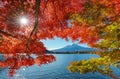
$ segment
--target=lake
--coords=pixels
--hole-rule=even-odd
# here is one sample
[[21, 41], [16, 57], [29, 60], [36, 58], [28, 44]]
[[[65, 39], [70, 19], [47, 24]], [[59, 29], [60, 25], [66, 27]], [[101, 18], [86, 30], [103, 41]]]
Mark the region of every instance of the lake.
[[[8, 77], [8, 69], [3, 69], [5, 70], [0, 71], [0, 79], [114, 79], [108, 76], [104, 75], [103, 75], [97, 72], [94, 74], [90, 73], [86, 74], [72, 73], [71, 73], [67, 70], [67, 66], [69, 65], [71, 61], [74, 61], [83, 59], [87, 59], [95, 57], [100, 57], [94, 54], [54, 54], [55, 58], [56, 56], [56, 61], [52, 63], [45, 65], [43, 65], [40, 67], [36, 65], [26, 68], [27, 67], [22, 67], [21, 69], [17, 70], [17, 75], [16, 73], [13, 77], [9, 78], [11, 77]], [[114, 68], [113, 67], [114, 74], [118, 76], [118, 79], [120, 79], [120, 69]]]

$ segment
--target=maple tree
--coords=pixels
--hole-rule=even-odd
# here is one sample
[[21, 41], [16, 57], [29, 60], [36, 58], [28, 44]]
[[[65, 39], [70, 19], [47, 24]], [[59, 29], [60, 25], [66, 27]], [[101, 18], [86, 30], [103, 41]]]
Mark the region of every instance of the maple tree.
[[[102, 51], [101, 52], [96, 54], [99, 54], [104, 59], [96, 59], [86, 60], [83, 62], [80, 61], [80, 63], [86, 63], [87, 61], [87, 64], [91, 63], [96, 62], [96, 66], [93, 64], [88, 65], [79, 64], [79, 61], [76, 65], [74, 61], [69, 67], [69, 70], [74, 72], [77, 71], [85, 73], [92, 71], [92, 68], [94, 68], [94, 72], [98, 70], [104, 64], [106, 68], [106, 70], [100, 69], [102, 70], [99, 70], [100, 73], [107, 74], [113, 77], [115, 77], [112, 73], [110, 68], [109, 68], [111, 63], [117, 63], [119, 59], [119, 38], [120, 34], [119, 29], [120, 31], [119, 23], [120, 1], [118, 0], [65, 0], [1, 0], [2, 3], [0, 7], [0, 53], [3, 54], [6, 59], [5, 61], [0, 61], [0, 67], [10, 67], [10, 77], [14, 74], [16, 69], [18, 69], [22, 66], [30, 66], [35, 64], [36, 63], [39, 65], [46, 64], [55, 61], [55, 57], [52, 55], [45, 55], [46, 49], [43, 44], [40, 40], [49, 38], [50, 39], [54, 39], [55, 36], [68, 40], [68, 38], [70, 38], [74, 41], [75, 41], [80, 38], [80, 43], [88, 43], [91, 47], [95, 47]], [[19, 18], [20, 18], [25, 16], [28, 20], [28, 24], [24, 25], [19, 23]], [[32, 59], [31, 54], [35, 54], [37, 56], [35, 60], [33, 57]], [[82, 65], [82, 70], [78, 70], [81, 68], [74, 69], [77, 67], [81, 66]], [[85, 68], [88, 68], [91, 67], [91, 69], [87, 69], [87, 72]], [[71, 22], [71, 26], [67, 25]], [[106, 60], [105, 63], [101, 61]], [[114, 60], [110, 59], [114, 58]], [[101, 64], [99, 63], [102, 62]], [[108, 72], [103, 72], [106, 71]]]
[[[102, 58], [94, 58], [87, 60], [82, 60], [74, 62], [72, 62], [68, 68], [71, 72], [81, 72], [79, 73], [84, 74], [90, 72], [100, 72], [101, 74], [108, 75], [114, 78], [118, 78], [117, 77], [113, 72], [111, 65], [118, 68], [120, 67], [119, 63], [120, 59], [120, 18], [120, 1], [118, 0], [87, 0], [87, 1], [84, 6], [85, 8], [83, 12], [81, 14], [80, 12], [78, 13], [71, 14], [70, 19], [71, 17], [71, 19], [75, 25], [75, 26], [79, 24], [84, 24], [88, 26], [88, 27], [93, 29], [94, 30], [93, 32], [89, 32], [89, 34], [96, 36], [99, 40], [90, 46], [97, 48], [99, 50], [96, 52], [92, 52], [96, 54], [97, 54]], [[86, 38], [89, 40], [89, 37]], [[85, 41], [86, 43], [85, 39], [83, 42]], [[93, 40], [94, 42], [94, 39]]]
[[[13, 76], [15, 74], [15, 70], [16, 70], [23, 66], [31, 66], [35, 64], [36, 63], [39, 65], [46, 64], [55, 61], [55, 57], [52, 55], [46, 55], [46, 49], [43, 44], [40, 40], [49, 38], [50, 39], [54, 39], [54, 35], [55, 36], [61, 37], [67, 39], [67, 34], [65, 35], [62, 33], [64, 29], [68, 30], [69, 34], [71, 31], [68, 27], [67, 19], [67, 14], [71, 13], [72, 12], [77, 12], [81, 10], [82, 4], [85, 2], [81, 2], [77, 3], [77, 1], [71, 0], [72, 1], [68, 0], [63, 1], [59, 0], [1, 0], [0, 11], [0, 53], [7, 59], [3, 61], [0, 61], [0, 67], [9, 67], [9, 76]], [[28, 19], [29, 24], [23, 25], [25, 24], [21, 24], [19, 20], [22, 17], [24, 17]], [[35, 59], [30, 55], [35, 54], [37, 57]]]

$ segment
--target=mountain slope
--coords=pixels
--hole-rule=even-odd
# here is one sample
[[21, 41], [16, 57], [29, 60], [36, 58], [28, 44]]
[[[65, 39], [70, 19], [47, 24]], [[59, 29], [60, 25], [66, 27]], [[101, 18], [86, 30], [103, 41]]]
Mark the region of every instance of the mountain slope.
[[71, 44], [73, 45], [69, 45], [59, 49], [51, 50], [53, 52], [78, 52], [76, 51], [82, 52], [86, 52], [95, 51], [96, 49], [84, 47], [80, 46], [76, 44]]

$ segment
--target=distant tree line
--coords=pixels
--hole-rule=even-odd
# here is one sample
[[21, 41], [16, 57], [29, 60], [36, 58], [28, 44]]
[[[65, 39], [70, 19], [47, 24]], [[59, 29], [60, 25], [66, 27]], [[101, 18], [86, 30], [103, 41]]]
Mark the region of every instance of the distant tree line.
[[81, 51], [69, 52], [54, 52], [50, 51], [46, 53], [53, 54], [91, 54], [93, 52], [89, 51]]

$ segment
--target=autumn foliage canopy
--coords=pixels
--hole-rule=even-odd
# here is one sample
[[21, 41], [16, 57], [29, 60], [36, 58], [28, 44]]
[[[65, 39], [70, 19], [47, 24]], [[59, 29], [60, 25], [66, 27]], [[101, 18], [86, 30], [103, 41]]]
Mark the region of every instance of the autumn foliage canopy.
[[[110, 32], [107, 30], [114, 30], [114, 31], [118, 30], [117, 34], [120, 36], [120, 28], [119, 24], [120, 10], [120, 1], [118, 0], [1, 0], [0, 5], [0, 53], [7, 59], [4, 61], [0, 61], [0, 67], [10, 67], [10, 76], [11, 76], [15, 73], [14, 69], [18, 69], [22, 66], [30, 66], [35, 64], [36, 63], [39, 65], [46, 64], [55, 61], [55, 57], [52, 55], [46, 55], [46, 49], [43, 44], [40, 40], [49, 38], [50, 39], [54, 39], [55, 36], [68, 40], [68, 38], [70, 38], [74, 41], [78, 40], [79, 38], [80, 42], [78, 43], [86, 43], [90, 46], [92, 47], [96, 47], [103, 51], [104, 48], [104, 52], [109, 49], [115, 50], [117, 49], [119, 53], [119, 50], [120, 42], [118, 43], [118, 47], [114, 48], [110, 48], [106, 46], [101, 47], [101, 46], [104, 41], [100, 42], [97, 40], [106, 40], [107, 38], [107, 42], [112, 41], [106, 37], [110, 38]], [[19, 23], [19, 18], [20, 18], [25, 16], [28, 20], [28, 24], [24, 25]], [[31, 56], [32, 54], [37, 55], [36, 59], [32, 58]], [[114, 26], [109, 26], [113, 24], [113, 25], [115, 24], [116, 28], [114, 28]], [[117, 36], [114, 41], [118, 39]], [[106, 55], [101, 55], [103, 56], [107, 55], [105, 54]], [[108, 42], [107, 45], [109, 45]], [[116, 60], [118, 60], [117, 57]]]

